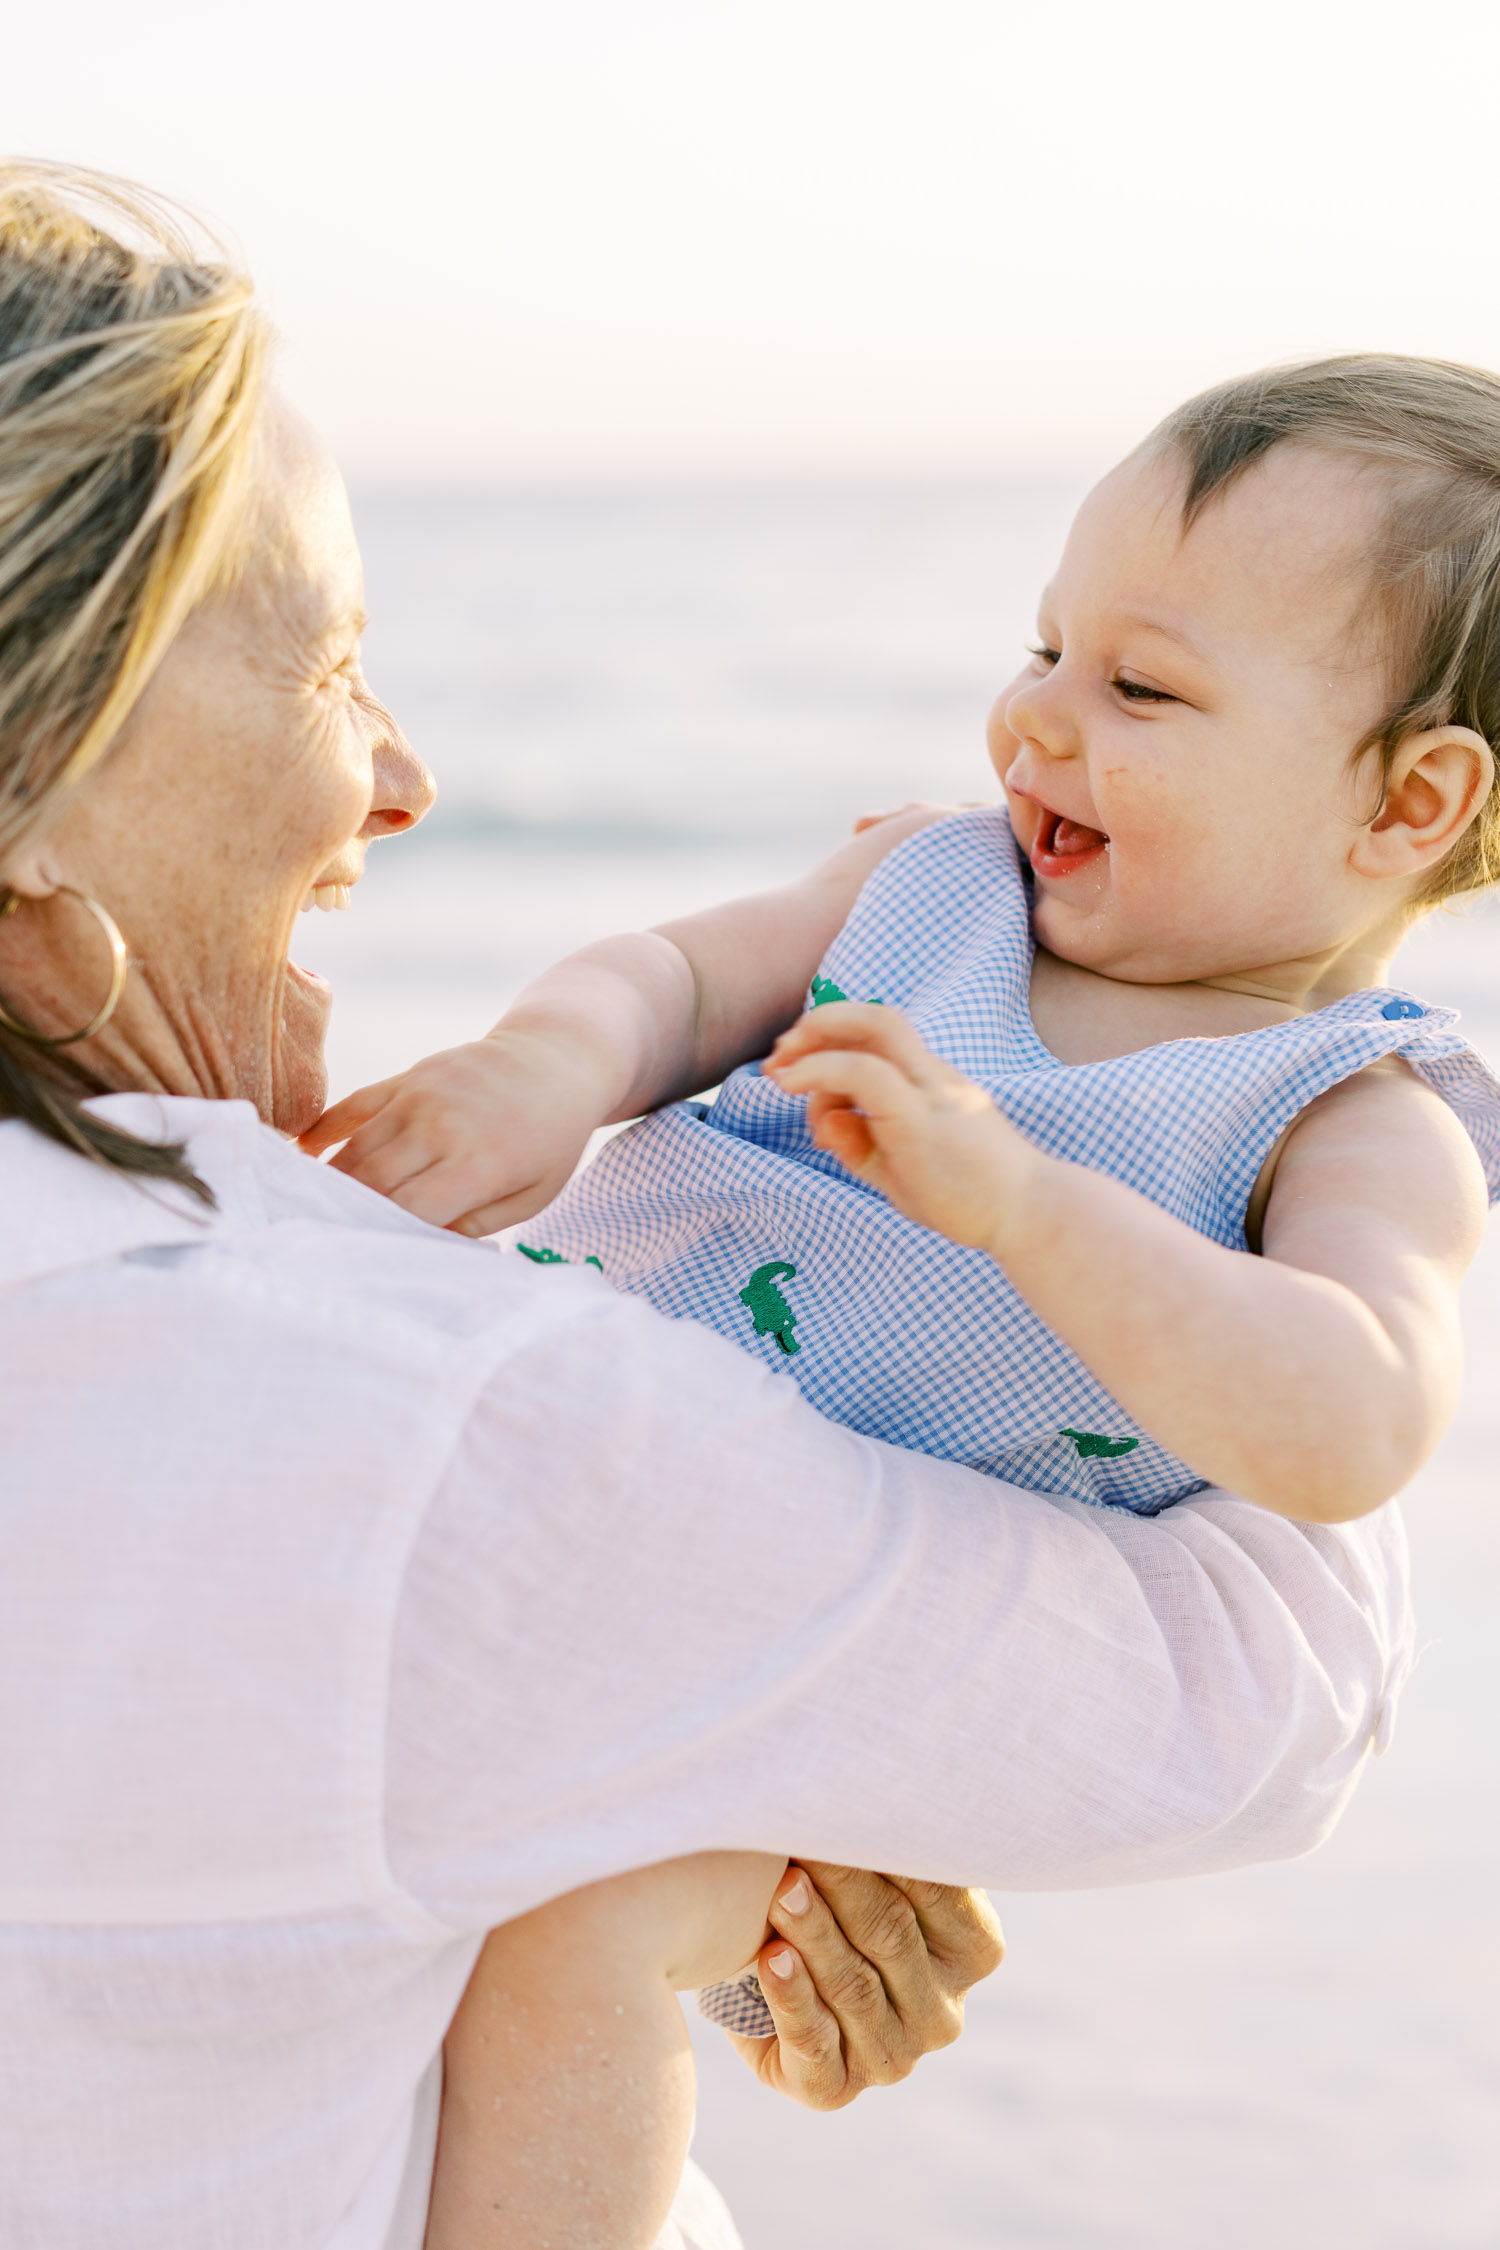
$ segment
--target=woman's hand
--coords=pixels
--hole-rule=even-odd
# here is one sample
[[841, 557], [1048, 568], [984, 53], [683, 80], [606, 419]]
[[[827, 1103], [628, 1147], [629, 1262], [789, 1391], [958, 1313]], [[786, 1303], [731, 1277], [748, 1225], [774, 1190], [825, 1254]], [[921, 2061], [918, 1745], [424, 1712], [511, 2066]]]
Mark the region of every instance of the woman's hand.
[[482, 1040], [427, 1057], [405, 1073], [362, 1089], [329, 1108], [299, 1143], [312, 1156], [345, 1142], [333, 1164], [428, 1222], [477, 1238], [522, 1221], [551, 1202], [566, 1184], [609, 1103], [577, 1040], [540, 1030], [501, 1027]]
[[777, 1041], [763, 1069], [787, 1093], [807, 1097], [811, 1137], [850, 1171], [881, 1191], [904, 1215], [965, 1245], [998, 1253], [1006, 1218], [1024, 1203], [1027, 1174], [1048, 1161], [998, 1112], [988, 1093], [929, 1051], [895, 1008], [845, 1002], [822, 1005], [806, 1015]]
[[999, 1921], [984, 1893], [814, 1862], [792, 1864], [779, 1884], [768, 1915], [776, 1935], [762, 1947], [757, 1964], [762, 1989], [777, 2027], [776, 2037], [734, 2039], [744, 2058], [764, 2083], [817, 2110], [839, 2110], [870, 2086], [891, 2084], [907, 2076], [923, 2054], [951, 2044], [962, 2032], [965, 1994], [998, 1967], [1005, 1951]]
[[899, 806], [862, 814], [856, 818], [852, 826], [852, 834], [860, 835], [887, 822], [899, 820], [908, 823], [910, 832], [966, 810], [983, 809], [985, 803], [995, 800], [967, 800], [951, 802], [909, 800]]

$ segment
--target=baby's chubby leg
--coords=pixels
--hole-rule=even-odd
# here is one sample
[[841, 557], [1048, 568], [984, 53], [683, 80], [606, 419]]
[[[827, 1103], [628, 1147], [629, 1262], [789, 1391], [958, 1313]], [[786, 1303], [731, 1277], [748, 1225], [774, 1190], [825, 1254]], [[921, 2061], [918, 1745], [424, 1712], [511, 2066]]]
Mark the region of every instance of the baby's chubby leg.
[[498, 1929], [489, 1936], [445, 2044], [443, 2107], [426, 2250], [650, 2250], [666, 2218], [686, 2156], [694, 2105], [693, 2059], [676, 1993], [728, 1976], [752, 1961], [768, 1934], [767, 1909], [787, 1862], [757, 1853], [707, 1853], [664, 1863], [576, 1891]]

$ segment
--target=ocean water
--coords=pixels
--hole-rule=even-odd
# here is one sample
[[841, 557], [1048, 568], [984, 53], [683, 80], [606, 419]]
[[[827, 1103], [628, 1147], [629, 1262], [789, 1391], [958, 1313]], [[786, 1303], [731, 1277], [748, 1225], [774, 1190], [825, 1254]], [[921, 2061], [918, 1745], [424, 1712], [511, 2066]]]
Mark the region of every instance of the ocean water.
[[[1466, 1290], [1468, 1376], [1458, 1423], [1407, 1501], [1425, 1649], [1391, 1752], [1372, 1767], [1338, 1834], [1307, 1861], [1116, 1892], [1002, 1897], [1011, 1956], [971, 2001], [966, 2037], [910, 2079], [833, 2117], [810, 2116], [758, 2088], [717, 2033], [697, 2026], [703, 2082], [696, 2153], [731, 2198], [749, 2250], [1476, 2250], [1500, 2245], [1500, 1750], [1500, 1255], [1492, 1235]], [[571, 494], [450, 498], [355, 496], [370, 585], [369, 672], [439, 776], [440, 806], [416, 835], [375, 849], [351, 915], [307, 918], [295, 950], [334, 978], [333, 1085], [341, 1092], [484, 1029], [536, 967], [609, 928], [639, 925], [792, 872], [838, 839], [858, 812], [920, 796], [960, 801], [993, 795], [981, 737], [988, 701], [1013, 671], [1078, 488], [1038, 486]], [[1475, 1040], [1500, 1057], [1500, 912], [1439, 917], [1413, 943], [1399, 973], [1411, 988], [1462, 1007]]]

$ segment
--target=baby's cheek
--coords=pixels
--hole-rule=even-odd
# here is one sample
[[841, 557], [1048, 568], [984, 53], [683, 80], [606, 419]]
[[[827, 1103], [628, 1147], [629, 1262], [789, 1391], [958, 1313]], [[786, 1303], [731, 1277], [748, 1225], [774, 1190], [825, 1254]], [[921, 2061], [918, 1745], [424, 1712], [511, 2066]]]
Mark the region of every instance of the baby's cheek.
[[1216, 868], [1218, 881], [1224, 880], [1223, 841], [1213, 807], [1199, 803], [1164, 777], [1132, 773], [1102, 776], [1098, 796], [1101, 822], [1111, 836], [1111, 865], [1116, 895], [1150, 895], [1185, 880], [1193, 881], [1200, 870]]
[[1010, 690], [993, 704], [988, 716], [986, 726], [986, 744], [991, 763], [1002, 782], [1019, 752], [1019, 741], [1006, 724], [1005, 716]]
[[1042, 821], [1042, 810], [1033, 798], [1022, 794], [1013, 794], [1006, 784], [1008, 773], [1019, 754], [1019, 745], [1010, 737], [1008, 754], [1003, 763], [995, 759], [995, 768], [1002, 784], [1012, 829], [1023, 853], [1030, 853]]

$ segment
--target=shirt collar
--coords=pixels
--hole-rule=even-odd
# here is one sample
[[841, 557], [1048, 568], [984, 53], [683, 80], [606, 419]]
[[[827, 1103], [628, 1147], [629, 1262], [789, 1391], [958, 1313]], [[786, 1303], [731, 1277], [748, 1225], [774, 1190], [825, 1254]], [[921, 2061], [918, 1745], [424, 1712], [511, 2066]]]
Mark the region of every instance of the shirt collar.
[[172, 1183], [121, 1173], [79, 1156], [18, 1120], [0, 1121], [0, 1290], [10, 1290], [43, 1277], [115, 1259], [130, 1251], [158, 1245], [203, 1244], [223, 1222], [226, 1193], [233, 1198], [235, 1149], [258, 1124], [251, 1106], [132, 1094], [106, 1096], [85, 1106], [145, 1140], [192, 1140], [194, 1168], [211, 1177], [219, 1208], [213, 1211]]

